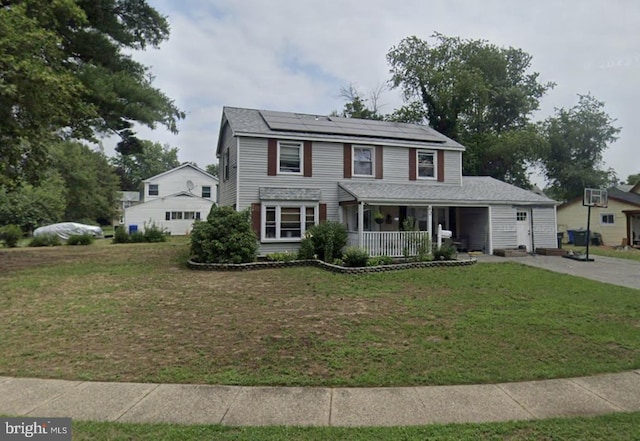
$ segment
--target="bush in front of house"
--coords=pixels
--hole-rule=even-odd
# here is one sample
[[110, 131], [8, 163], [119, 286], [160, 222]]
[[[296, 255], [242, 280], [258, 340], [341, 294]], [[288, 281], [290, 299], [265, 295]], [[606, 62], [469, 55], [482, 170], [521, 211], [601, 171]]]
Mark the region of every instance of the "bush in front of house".
[[190, 238], [191, 259], [200, 263], [230, 263], [234, 264], [252, 262], [256, 260], [258, 249], [258, 239], [251, 227], [249, 210], [239, 212], [230, 207], [220, 207], [214, 204], [211, 209], [206, 221], [197, 221], [194, 225]]
[[0, 240], [4, 242], [4, 246], [10, 248], [17, 247], [19, 241], [22, 236], [22, 229], [17, 225], [10, 224], [0, 228]]
[[370, 257], [367, 263], [367, 266], [376, 266], [389, 265], [393, 263], [393, 259], [391, 257], [387, 256], [377, 256], [373, 257]]
[[143, 234], [145, 242], [153, 243], [164, 242], [167, 240], [167, 232], [158, 226], [152, 220], [148, 223], [144, 222], [144, 230]]
[[67, 240], [66, 244], [69, 245], [75, 246], [76, 245], [80, 245], [84, 246], [92, 244], [95, 240], [93, 235], [91, 234], [83, 234], [81, 235], [71, 235]]
[[114, 232], [114, 236], [112, 240], [112, 243], [116, 244], [127, 243], [130, 241], [130, 237], [125, 228], [121, 226], [116, 226]]
[[43, 234], [36, 236], [32, 238], [28, 245], [30, 247], [58, 246], [62, 244], [61, 240], [58, 235], [50, 233], [48, 234]]
[[344, 266], [351, 267], [363, 267], [367, 266], [369, 260], [369, 256], [367, 251], [362, 249], [358, 247], [348, 247], [345, 251], [342, 258]]
[[457, 257], [457, 249], [453, 246], [443, 246], [433, 252], [433, 260], [455, 260]]
[[297, 252], [283, 251], [285, 252], [276, 252], [267, 254], [264, 258], [268, 261], [277, 262], [288, 262], [298, 260], [299, 257]]
[[342, 249], [347, 245], [348, 234], [346, 228], [343, 224], [332, 221], [327, 221], [311, 227], [306, 233], [301, 243], [299, 254], [302, 259], [318, 258], [326, 262], [332, 263], [336, 259], [342, 258]]

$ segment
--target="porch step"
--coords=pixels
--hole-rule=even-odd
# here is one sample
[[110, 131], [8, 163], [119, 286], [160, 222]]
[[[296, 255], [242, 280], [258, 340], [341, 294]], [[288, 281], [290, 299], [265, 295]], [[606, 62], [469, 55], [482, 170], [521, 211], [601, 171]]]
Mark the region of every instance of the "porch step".
[[497, 256], [504, 257], [526, 257], [528, 254], [526, 250], [524, 249], [494, 249], [493, 254]]

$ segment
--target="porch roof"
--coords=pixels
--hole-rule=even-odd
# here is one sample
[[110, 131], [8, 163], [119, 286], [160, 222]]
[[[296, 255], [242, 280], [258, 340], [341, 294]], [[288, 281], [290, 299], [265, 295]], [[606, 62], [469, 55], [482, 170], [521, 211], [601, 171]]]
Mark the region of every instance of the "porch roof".
[[463, 177], [461, 186], [449, 185], [437, 185], [421, 182], [401, 184], [385, 183], [381, 182], [343, 181], [338, 183], [339, 187], [351, 195], [355, 201], [377, 204], [399, 204], [406, 205], [417, 204], [480, 205], [502, 204], [543, 205], [553, 206], [559, 203], [544, 196], [517, 187], [489, 177]]

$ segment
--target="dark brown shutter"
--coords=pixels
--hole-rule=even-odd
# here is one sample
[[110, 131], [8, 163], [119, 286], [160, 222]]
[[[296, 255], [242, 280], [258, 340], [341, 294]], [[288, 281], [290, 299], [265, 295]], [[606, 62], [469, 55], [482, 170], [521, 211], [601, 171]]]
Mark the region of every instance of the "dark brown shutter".
[[320, 203], [319, 206], [319, 222], [321, 223], [326, 222], [327, 218], [327, 204], [325, 203]]
[[375, 178], [378, 179], [383, 179], [383, 146], [376, 146], [375, 149]]
[[312, 177], [312, 141], [305, 141], [304, 144], [304, 177]]
[[251, 214], [252, 228], [256, 234], [259, 240], [261, 236], [261, 203], [251, 203]]
[[344, 146], [344, 178], [351, 178], [352, 176], [352, 147], [350, 143], [345, 143]]
[[417, 149], [415, 148], [410, 148], [408, 149], [409, 153], [409, 180], [414, 181], [417, 179], [417, 163], [416, 165], [417, 157]]
[[268, 165], [267, 176], [273, 176], [277, 175], [278, 168], [277, 159], [277, 139], [268, 138], [268, 159], [267, 163]]
[[444, 177], [445, 179], [444, 172], [444, 151], [442, 150], [438, 150], [437, 153], [437, 178], [438, 182], [444, 182]]

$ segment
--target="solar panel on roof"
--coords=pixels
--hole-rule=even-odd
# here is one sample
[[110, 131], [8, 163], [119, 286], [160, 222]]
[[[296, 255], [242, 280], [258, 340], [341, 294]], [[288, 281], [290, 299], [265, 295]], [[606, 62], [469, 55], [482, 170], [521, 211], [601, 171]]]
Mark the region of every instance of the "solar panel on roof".
[[352, 119], [340, 117], [331, 117], [269, 111], [261, 111], [260, 113], [271, 130], [342, 135], [372, 138], [384, 138], [416, 141], [443, 142], [447, 139], [429, 128], [409, 124], [370, 120]]

